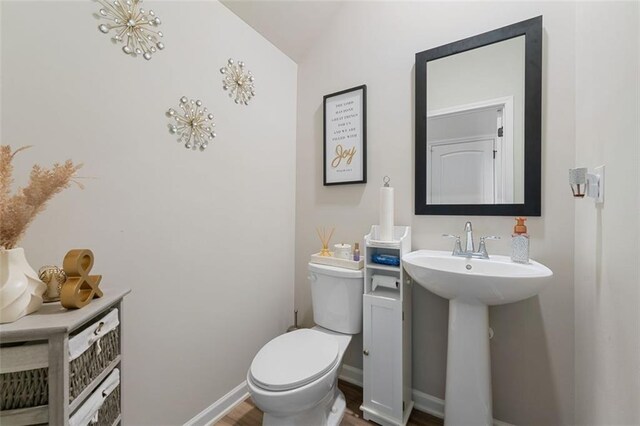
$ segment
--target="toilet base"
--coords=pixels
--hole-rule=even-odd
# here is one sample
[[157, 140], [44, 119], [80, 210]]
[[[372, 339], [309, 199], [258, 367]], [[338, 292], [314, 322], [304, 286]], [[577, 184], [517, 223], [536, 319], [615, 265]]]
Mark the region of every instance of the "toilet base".
[[331, 392], [316, 406], [310, 410], [307, 410], [292, 416], [276, 416], [272, 414], [264, 413], [262, 426], [306, 426], [311, 425], [334, 426], [338, 426], [344, 416], [346, 408], [346, 399], [343, 393], [335, 386], [335, 392]]
[[337, 390], [337, 396], [332, 407], [329, 415], [327, 421], [327, 426], [338, 426], [342, 420], [344, 416], [346, 409], [346, 399], [342, 391]]

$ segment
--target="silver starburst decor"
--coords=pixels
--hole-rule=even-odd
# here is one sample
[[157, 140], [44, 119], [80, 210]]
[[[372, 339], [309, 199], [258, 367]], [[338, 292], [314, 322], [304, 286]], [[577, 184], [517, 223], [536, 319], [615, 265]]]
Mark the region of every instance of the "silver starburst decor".
[[225, 91], [229, 91], [229, 97], [234, 99], [235, 103], [240, 104], [248, 105], [248, 102], [255, 96], [254, 77], [250, 71], [245, 71], [245, 63], [240, 61], [235, 63], [233, 59], [229, 59], [226, 66], [221, 68], [220, 72], [224, 75], [223, 80], [223, 88]]
[[215, 125], [213, 122], [214, 117], [205, 106], [203, 109], [201, 100], [190, 100], [184, 96], [179, 99], [179, 106], [181, 112], [171, 108], [167, 112], [167, 116], [176, 122], [169, 124], [169, 133], [178, 135], [178, 142], [183, 144], [188, 149], [204, 151], [210, 142], [216, 137], [216, 133], [212, 130]]
[[146, 11], [140, 7], [142, 0], [115, 0], [111, 2], [104, 0], [97, 0], [102, 7], [99, 11], [100, 18], [109, 22], [100, 24], [97, 29], [106, 34], [113, 30], [115, 34], [112, 40], [125, 44], [122, 48], [123, 52], [134, 57], [140, 55], [148, 60], [152, 58], [152, 54], [166, 47], [160, 40], [163, 36], [162, 32], [156, 29], [161, 23], [160, 19], [156, 16], [153, 10]]

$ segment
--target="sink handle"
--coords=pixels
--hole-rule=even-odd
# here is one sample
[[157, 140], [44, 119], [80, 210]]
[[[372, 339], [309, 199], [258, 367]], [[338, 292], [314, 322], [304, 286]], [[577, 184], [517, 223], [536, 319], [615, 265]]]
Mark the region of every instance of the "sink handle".
[[498, 236], [484, 236], [480, 238], [480, 242], [479, 246], [478, 251], [482, 256], [484, 258], [488, 258], [488, 253], [486, 249], [486, 246], [485, 241], [488, 240], [498, 240], [502, 238]]
[[451, 238], [455, 238], [455, 242], [454, 249], [452, 253], [454, 256], [458, 255], [462, 253], [461, 243], [461, 239], [460, 236], [458, 236], [450, 234], [442, 234], [443, 237]]

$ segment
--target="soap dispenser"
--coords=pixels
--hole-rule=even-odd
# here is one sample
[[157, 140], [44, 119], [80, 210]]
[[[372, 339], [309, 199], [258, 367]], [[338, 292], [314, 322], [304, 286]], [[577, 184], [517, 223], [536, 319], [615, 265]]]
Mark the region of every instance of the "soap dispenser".
[[527, 228], [524, 223], [527, 219], [523, 217], [515, 217], [516, 223], [514, 227], [514, 233], [512, 234], [511, 253], [511, 261], [519, 263], [529, 263], [529, 236], [527, 233]]

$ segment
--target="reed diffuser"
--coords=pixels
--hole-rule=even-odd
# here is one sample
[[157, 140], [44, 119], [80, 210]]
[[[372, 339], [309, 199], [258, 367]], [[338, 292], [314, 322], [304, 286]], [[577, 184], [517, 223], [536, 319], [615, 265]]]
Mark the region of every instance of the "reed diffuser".
[[333, 256], [329, 250], [329, 243], [334, 232], [335, 228], [331, 228], [331, 229], [327, 237], [327, 229], [323, 227], [321, 228], [315, 228], [322, 244], [322, 249], [320, 252], [320, 256]]

